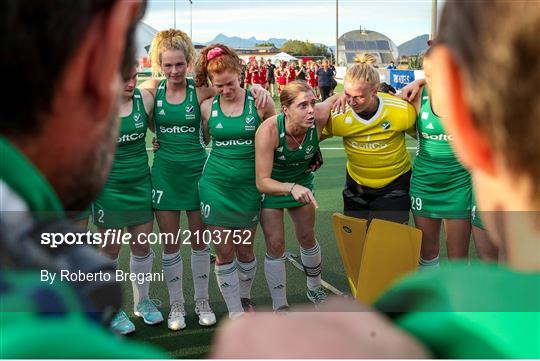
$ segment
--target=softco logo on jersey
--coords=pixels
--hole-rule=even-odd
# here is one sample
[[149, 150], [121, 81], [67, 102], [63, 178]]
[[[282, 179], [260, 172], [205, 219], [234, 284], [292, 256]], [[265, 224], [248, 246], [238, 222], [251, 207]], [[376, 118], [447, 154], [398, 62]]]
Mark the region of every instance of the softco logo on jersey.
[[452, 136], [451, 135], [443, 134], [435, 134], [431, 135], [427, 133], [423, 132], [421, 132], [421, 136], [425, 139], [439, 141], [450, 141], [452, 140]]
[[125, 134], [117, 138], [117, 143], [131, 142], [136, 141], [145, 137], [145, 133], [133, 133], [129, 134]]
[[350, 143], [352, 147], [358, 149], [369, 149], [373, 150], [378, 149], [384, 149], [388, 147], [388, 143], [382, 143], [374, 142], [362, 143], [354, 142], [354, 141]]
[[245, 126], [245, 130], [247, 131], [251, 131], [255, 130], [255, 117], [251, 115], [247, 115], [249, 116], [246, 116], [245, 121], [247, 125]]
[[161, 134], [162, 133], [176, 134], [187, 133], [193, 133], [197, 132], [195, 127], [183, 126], [178, 126], [168, 127], [160, 126], [159, 130]]
[[136, 128], [140, 128], [144, 126], [144, 124], [142, 120], [142, 115], [139, 113], [135, 113], [133, 117], [133, 118], [135, 122], [135, 126]]
[[247, 145], [251, 145], [253, 144], [253, 140], [249, 139], [241, 139], [237, 140], [217, 141], [215, 143], [216, 146], [232, 146]]

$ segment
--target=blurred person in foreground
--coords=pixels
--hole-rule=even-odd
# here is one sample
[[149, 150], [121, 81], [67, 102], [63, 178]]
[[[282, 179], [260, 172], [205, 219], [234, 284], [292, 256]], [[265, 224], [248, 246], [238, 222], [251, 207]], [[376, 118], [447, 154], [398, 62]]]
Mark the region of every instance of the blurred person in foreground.
[[[41, 265], [41, 273], [59, 269], [58, 253], [66, 257], [63, 261], [72, 260], [78, 248], [74, 246], [54, 249], [39, 245], [39, 236], [17, 239], [20, 233], [44, 223], [51, 224], [65, 218], [64, 209], [85, 209], [103, 187], [113, 158], [119, 123], [118, 111], [123, 75], [126, 79], [134, 54], [134, 29], [144, 12], [145, 2], [135, 0], [27, 1], [7, 0], [0, 4], [0, 24], [5, 48], [10, 49], [0, 60], [3, 69], [16, 66], [24, 72], [5, 72], [4, 79], [10, 86], [10, 91], [3, 96], [6, 106], [2, 107], [0, 127], [1, 181], [0, 254], [2, 258], [0, 273], [0, 321], [2, 332], [0, 339], [0, 354], [2, 358], [130, 358], [139, 357], [158, 358], [166, 355], [150, 347], [122, 341], [100, 324], [92, 311], [99, 308], [86, 308], [89, 301], [81, 290], [68, 282], [43, 282], [39, 267], [30, 269], [27, 265], [37, 266], [40, 260], [53, 260]], [[86, 249], [86, 257], [79, 258], [81, 268], [93, 268], [102, 261], [93, 249]], [[9, 243], [35, 251], [20, 254]], [[97, 304], [109, 295], [99, 292], [93, 300]]]
[[[505, 256], [505, 264], [453, 263], [438, 270], [416, 274], [395, 285], [375, 303], [375, 308], [385, 313], [363, 312], [362, 305], [342, 300], [330, 301], [325, 313], [290, 313], [287, 318], [263, 314], [231, 322], [219, 331], [213, 354], [218, 357], [238, 357], [387, 358], [395, 357], [480, 358], [540, 358], [540, 182], [540, 122], [540, 99], [536, 90], [540, 79], [540, 63], [531, 60], [540, 52], [540, 13], [538, 2], [497, 0], [491, 1], [471, 0], [466, 2], [446, 2], [441, 19], [437, 43], [431, 55], [434, 66], [433, 89], [442, 110], [444, 127], [454, 136], [453, 145], [459, 158], [471, 172], [473, 184], [486, 228]], [[533, 65], [526, 68], [522, 67], [523, 61]], [[496, 19], [498, 27], [492, 26]]]

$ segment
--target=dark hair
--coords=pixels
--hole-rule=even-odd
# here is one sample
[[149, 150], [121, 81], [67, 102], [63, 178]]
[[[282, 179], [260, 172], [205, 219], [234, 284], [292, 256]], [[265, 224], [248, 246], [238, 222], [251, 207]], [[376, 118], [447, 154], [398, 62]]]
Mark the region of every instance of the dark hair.
[[[78, 47], [94, 17], [99, 13], [109, 11], [117, 0], [78, 0], [74, 1], [56, 0], [1, 0], [0, 5], [0, 32], [2, 36], [3, 55], [0, 59], [0, 68], [5, 70], [3, 82], [11, 87], [3, 94], [3, 104], [8, 104], [0, 108], [0, 134], [23, 134], [38, 133], [42, 115], [49, 112], [56, 85], [67, 63]], [[129, 30], [121, 72], [124, 77], [129, 73], [135, 53], [134, 34], [137, 21], [134, 21]], [[145, 13], [143, 5], [140, 17]]]
[[[540, 99], [538, 89], [540, 82], [540, 63], [537, 58], [540, 53], [540, 13], [537, 1], [479, 0], [446, 1], [442, 15], [436, 43], [447, 45], [458, 64], [464, 79], [466, 99], [474, 122], [487, 136], [494, 149], [504, 149], [505, 160], [509, 169], [519, 174], [525, 174], [532, 182], [535, 199], [540, 199], [540, 153]], [[528, 139], [522, 142], [523, 136]]]

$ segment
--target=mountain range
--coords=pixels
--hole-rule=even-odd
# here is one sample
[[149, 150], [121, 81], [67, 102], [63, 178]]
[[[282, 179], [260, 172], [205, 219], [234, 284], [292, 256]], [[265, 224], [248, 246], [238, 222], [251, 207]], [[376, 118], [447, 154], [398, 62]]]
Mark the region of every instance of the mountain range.
[[[281, 38], [272, 38], [264, 40], [257, 39], [254, 37], [247, 38], [247, 39], [235, 36], [230, 37], [224, 34], [220, 33], [212, 40], [205, 43], [195, 43], [201, 45], [206, 45], [214, 43], [222, 43], [229, 46], [237, 48], [242, 47], [253, 47], [257, 44], [264, 43], [273, 43], [278, 49], [289, 39]], [[428, 48], [427, 41], [430, 37], [426, 34], [424, 34], [407, 41], [397, 47], [400, 56], [405, 55], [415, 55], [423, 52]], [[335, 51], [335, 46], [328, 46], [333, 51]]]
[[429, 34], [425, 34], [416, 37], [398, 46], [398, 51], [400, 56], [407, 56], [420, 54], [426, 51], [428, 47], [427, 42], [429, 39]]
[[246, 39], [235, 36], [231, 37], [227, 36], [224, 34], [220, 33], [212, 40], [200, 45], [208, 45], [214, 43], [221, 43], [235, 48], [248, 47], [253, 47], [257, 44], [264, 43], [273, 43], [278, 49], [289, 39], [279, 38], [272, 38], [265, 40], [259, 40], [254, 37], [251, 37]]

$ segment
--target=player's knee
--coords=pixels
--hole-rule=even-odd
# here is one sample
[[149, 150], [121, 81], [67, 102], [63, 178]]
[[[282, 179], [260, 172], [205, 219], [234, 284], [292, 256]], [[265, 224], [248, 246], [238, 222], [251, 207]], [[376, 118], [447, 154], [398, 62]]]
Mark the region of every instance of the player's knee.
[[307, 230], [297, 234], [297, 238], [299, 242], [302, 246], [304, 248], [311, 248], [315, 246], [315, 238], [313, 230]]
[[140, 256], [147, 255], [150, 251], [150, 245], [147, 243], [135, 243], [130, 245], [130, 247], [133, 254]]
[[283, 241], [278, 241], [280, 242], [268, 242], [267, 245], [267, 254], [274, 258], [278, 258], [282, 256], [284, 254], [285, 250], [285, 245]]
[[249, 262], [253, 260], [254, 258], [255, 257], [252, 249], [239, 249], [237, 252], [237, 257], [239, 261], [244, 262]]

